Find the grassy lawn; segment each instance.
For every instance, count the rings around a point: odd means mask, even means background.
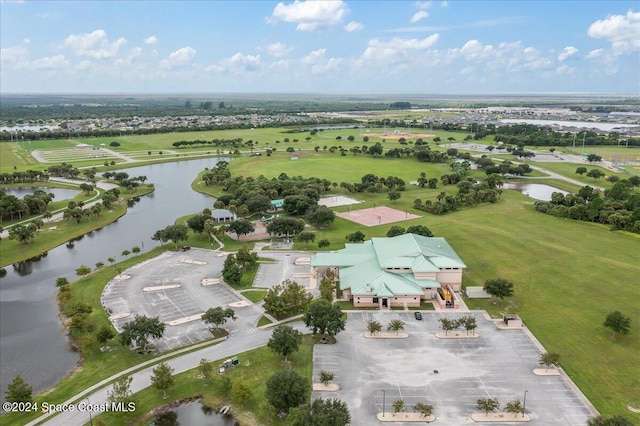
[[[134,395],[137,410],[129,416],[107,412],[96,419],[107,424],[147,425],[151,419],[147,413],[153,408],[191,397],[202,396],[205,403],[217,409],[225,405],[231,405],[235,418],[244,424],[285,425],[286,421],[277,417],[275,412],[265,400],[266,382],[278,370],[285,368],[282,356],[275,354],[264,346],[238,355],[240,365],[227,372],[222,376],[216,374],[210,379],[199,378],[197,368],[176,375],[176,384],[167,392],[169,398],[163,399],[162,392],[152,388],[148,388]],[[299,351],[289,356],[288,367],[292,368],[308,380],[310,389],[312,381],[312,360],[313,346],[311,336],[306,335]],[[253,395],[243,404],[234,403],[224,388],[223,383],[226,379],[232,382],[241,381],[248,385]],[[213,360],[214,370],[224,360]]]
[[[251,302],[256,303],[260,302],[266,295],[268,290],[264,289],[248,289],[241,292],[242,295],[251,301]]]
[[[610,188],[613,185],[607,181],[606,177],[611,175],[620,177],[621,179],[625,178],[625,174],[612,172],[612,171],[596,165],[572,163],[555,162],[553,163],[539,163],[535,164],[550,171],[566,176],[583,183],[586,185],[595,186],[606,188]],[[605,173],[605,178],[595,179],[586,176],[586,174],[582,175],[576,174],[575,172],[578,167],[586,167],[588,171],[592,169],[597,169]]]
[[[127,207],[126,199],[144,195],[153,191],[153,185],[137,187],[134,192],[123,191],[120,196],[122,200],[113,204],[111,210],[103,211],[98,218],[84,219],[78,224],[64,220],[53,222],[46,222],[39,234],[30,244],[21,244],[14,240],[5,239],[0,244],[0,266],[4,266],[37,256],[68,241],[110,224],[126,213]]]

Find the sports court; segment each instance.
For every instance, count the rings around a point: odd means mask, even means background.
[[[395,209],[385,206],[378,206],[372,208],[356,210],[346,212],[336,213],[337,216],[350,221],[369,227],[410,220],[422,217],[408,212]]]

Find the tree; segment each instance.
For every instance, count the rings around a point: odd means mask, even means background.
[[[233,382],[231,389],[230,395],[233,402],[243,405],[253,397],[253,392],[250,386],[241,378],[236,378]]]
[[[345,321],[341,310],[338,305],[335,305],[323,299],[320,299],[311,303],[308,310],[304,315],[304,321],[306,326],[312,329],[313,334],[319,333],[325,335],[334,336],[345,329]]]
[[[397,320],[393,320],[388,324],[387,331],[392,331],[398,334],[400,330],[404,330],[405,326],[405,324],[402,320],[396,319]]]
[[[468,316],[461,317],[459,321],[462,326],[464,326],[465,329],[467,333],[468,334],[470,330],[473,334],[475,332],[474,331],[477,327],[477,323],[475,317],[471,315],[466,315]]]
[[[509,402],[505,405],[505,411],[515,415],[516,417],[518,413],[523,413],[524,416],[523,409],[525,408],[523,407],[521,402],[518,398],[518,400],[514,400]]]
[[[115,334],[110,326],[102,325],[98,331],[96,336],[96,340],[100,343],[104,345],[107,341],[115,336]]]
[[[241,235],[246,235],[250,233],[254,232],[255,228],[253,224],[249,221],[245,219],[239,219],[230,223],[228,227],[228,231],[231,232],[236,233],[238,240],[240,239]]]
[[[6,401],[10,403],[19,403],[21,402],[26,403],[32,401],[32,387],[18,374],[8,386],[8,388],[5,394]]]
[[[295,281],[285,280],[279,285],[277,285],[268,290],[264,300],[263,307],[266,313],[273,316],[277,319],[281,319],[302,313],[309,303],[312,297],[305,289]]]
[[[213,371],[213,364],[212,362],[208,360],[203,358],[202,360],[201,358],[198,368],[198,370],[203,378],[207,380],[210,379]]]
[[[120,143],[116,141],[112,141],[109,145],[111,147],[120,147]]]
[[[539,359],[539,364],[545,366],[547,370],[548,370],[550,366],[557,366],[559,362],[560,358],[560,355],[556,353],[551,353],[547,352],[542,354],[541,355]]]
[[[131,252],[130,251],[125,249],[125,250],[122,251],[121,255],[126,258],[127,256],[131,254]]]
[[[207,216],[203,214],[197,214],[190,217],[186,222],[188,227],[197,233],[201,234],[204,230],[205,221],[211,219],[211,215]]]
[[[329,382],[333,380],[335,376],[333,373],[329,372],[323,370],[323,371],[320,372],[319,377],[320,381],[325,387],[329,385]]]
[[[256,252],[252,251],[246,246],[243,245],[238,251],[235,256],[236,262],[237,260],[238,265],[241,269],[245,270],[252,267],[256,265],[258,260],[258,255]]]
[[[336,286],[334,280],[326,276],[324,276],[319,284],[319,288],[320,294],[322,298],[331,302],[333,301],[334,293]]]
[[[401,193],[397,191],[389,191],[387,196],[391,201],[391,202],[395,203],[395,201],[401,198]]]
[[[414,404],[413,409],[414,412],[417,412],[421,414],[421,417],[428,417],[432,415],[433,413],[433,405],[432,405],[419,402]]]
[[[242,271],[237,262],[235,254],[231,254],[226,257],[223,266],[222,274],[224,281],[233,286],[239,284],[242,277]]]
[[[329,247],[331,243],[330,242],[328,239],[323,239],[318,242],[318,247],[320,248],[324,248]]]
[[[325,400],[321,398],[315,400],[310,404],[306,404],[300,407],[292,409],[288,419],[290,426],[346,426],[350,424],[351,420],[348,406],[342,401],[338,399],[329,399]]]
[[[605,173],[598,169],[591,169],[586,175],[587,177],[591,177],[595,179],[596,180],[606,175],[605,174]]]
[[[590,164],[594,162],[598,162],[602,161],[602,157],[596,154],[592,153],[587,155],[587,160]]]
[[[358,243],[363,242],[365,238],[365,234],[360,231],[355,231],[357,232],[347,234],[345,238],[350,242],[353,243]]]
[[[431,232],[429,228],[423,225],[414,225],[407,228],[407,233],[419,235],[427,237],[433,237],[433,233]]]
[[[69,282],[67,278],[63,277],[60,277],[56,279],[56,287],[61,287],[69,284]]]
[[[395,413],[403,412],[405,408],[405,401],[402,399],[398,399],[393,402],[392,405],[394,411],[393,415],[397,414]]]
[[[91,273],[91,268],[85,265],[81,265],[80,267],[76,268],[76,274],[79,276],[83,276],[87,275]]]
[[[496,399],[489,398],[485,399],[478,399],[477,402],[477,409],[484,411],[486,416],[488,416],[488,412],[496,412],[500,405],[499,401]]]
[[[9,239],[12,240],[16,239],[19,243],[24,244],[29,244],[35,237],[35,230],[34,230],[27,226],[21,225],[14,225],[9,231]]]
[[[308,381],[295,371],[289,368],[275,372],[267,381],[266,384],[266,397],[271,405],[281,412],[288,412],[291,407],[296,407],[302,404],[307,400],[309,389]]]
[[[133,341],[143,351],[145,351],[148,344],[149,337],[159,338],[163,335],[165,328],[165,324],[160,322],[159,317],[152,318],[142,315],[136,315],[133,321],[128,322],[123,326],[123,330],[120,336],[123,345],[131,345]]]
[[[495,279],[490,279],[485,281],[483,288],[484,291],[493,296],[500,298],[501,300],[505,298],[513,295],[513,283],[505,279],[501,278],[497,278]]]
[[[447,318],[440,318],[439,321],[441,324],[441,329],[445,331],[445,335],[447,335],[448,331],[452,331],[458,327],[457,321],[454,321]]]
[[[321,228],[330,226],[334,222],[335,218],[335,212],[329,208],[323,205],[312,205],[307,211],[305,215],[305,219],[311,224]]]
[[[315,239],[316,235],[314,232],[308,231],[303,231],[298,234],[297,239],[302,242],[308,243],[309,242],[313,242]]]
[[[300,219],[296,219],[291,217],[280,217],[274,219],[267,225],[266,229],[269,234],[274,235],[286,235],[287,237],[296,235],[304,230],[304,221]]]
[[[154,240],[158,240],[162,242],[171,241],[175,244],[175,248],[177,249],[177,244],[181,241],[186,241],[188,238],[188,230],[187,226],[178,224],[179,225],[170,225],[161,230],[156,231],[156,232],[152,238]]]
[[[166,399],[167,397],[167,390],[175,383],[175,379],[173,375],[174,369],[170,367],[165,363],[163,362],[153,369],[153,374],[151,378],[151,382],[152,386],[159,390],[163,391],[163,398]]]
[[[288,361],[288,355],[298,351],[299,347],[302,342],[302,333],[287,325],[279,325],[274,328],[271,338],[268,342],[267,346],[271,351],[284,356],[285,365]]]
[[[397,225],[393,225],[388,231],[386,235],[388,237],[392,237],[400,235],[407,233],[406,232],[405,228]]]
[[[599,414],[599,416],[589,419],[586,426],[633,426],[633,423],[628,420],[622,416],[616,415],[612,417],[605,417]]]
[[[615,334],[618,333],[624,335],[628,334],[630,332],[631,318],[625,317],[621,312],[616,310],[608,314],[603,324],[606,327],[612,330],[611,340],[615,340]]]
[[[108,396],[107,399],[109,403],[121,404],[125,404],[131,402],[132,393],[130,387],[133,377],[128,375],[122,375],[116,379],[113,384],[112,390],[107,392]]]
[[[134,246],[133,248],[132,246],[131,252],[134,254],[139,254],[141,251],[140,247],[136,246]]]
[[[368,331],[371,335],[374,335],[382,330],[382,325],[377,321],[372,320],[367,323],[367,327]]]
[[[236,320],[235,312],[232,308],[228,308],[224,309],[221,307],[216,307],[214,308],[210,308],[202,315],[202,319],[206,324],[210,325],[212,324],[219,328],[221,325],[225,324],[228,319]]]
[[[580,166],[582,167],[577,167],[575,173],[581,175],[585,174],[588,171],[586,167]]]

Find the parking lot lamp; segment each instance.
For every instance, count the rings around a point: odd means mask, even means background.
[[[525,390],[524,395],[523,401],[522,412],[523,418],[525,414],[526,398],[526,397],[528,390]]]

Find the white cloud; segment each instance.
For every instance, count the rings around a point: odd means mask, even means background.
[[[597,58],[602,56],[604,49],[601,48],[590,51],[587,55],[587,59],[592,59]]]
[[[115,56],[122,45],[126,43],[126,39],[122,38],[110,43],[104,30],[97,30],[91,33],[72,35],[66,38],[61,47],[66,48],[71,48],[77,56],[88,56],[95,59],[103,59]]]
[[[319,74],[335,70],[340,66],[342,62],[341,58],[325,58],[326,48],[321,48],[311,52],[300,60],[301,64],[307,66],[313,74]]]
[[[171,68],[183,66],[189,64],[195,55],[196,54],[196,50],[188,46],[179,49],[173,52],[169,55],[168,59],[162,61],[161,63],[162,67]]]
[[[410,51],[422,50],[430,48],[438,40],[439,36],[438,34],[434,34],[423,39],[408,39],[396,38],[386,41],[376,39],[372,39],[368,42],[368,46],[362,56],[366,59],[385,59],[389,60]]]
[[[363,29],[364,28],[363,24],[360,23],[355,21],[351,21],[351,22],[344,26],[345,31],[350,32],[359,31]]]
[[[575,70],[575,68],[573,68],[565,64],[564,64],[555,69],[557,70],[555,71],[557,75],[561,75],[570,74],[574,72]]]
[[[432,1],[416,1],[415,5],[416,7],[417,8],[421,10],[427,9],[432,7],[433,3]]]
[[[572,46],[568,46],[563,49],[563,50],[558,56],[558,60],[560,61],[564,61],[578,52],[578,49]]]
[[[640,50],[640,12],[635,13],[629,10],[626,15],[612,15],[603,20],[599,20],[591,24],[588,30],[588,35],[593,38],[602,39],[609,41],[613,52],[617,55],[631,51]]]
[[[2,63],[13,63],[22,61],[26,60],[29,54],[29,50],[23,45],[11,46],[13,47],[2,48],[0,52],[0,59]]]
[[[276,42],[276,43],[269,44],[267,47],[267,51],[269,55],[279,58],[284,56],[294,49],[292,48],[294,47],[290,47],[285,44],[280,42]]]
[[[440,5],[442,5],[440,6],[444,8],[448,7],[448,1],[444,0],[446,1],[441,1]]]
[[[297,24],[296,30],[310,32],[332,28],[341,23],[348,10],[345,3],[341,0],[331,1],[325,1],[321,0],[313,1],[296,1],[290,4],[278,3],[274,9],[271,16],[266,21],[273,23],[280,21],[293,23]]]
[[[413,15],[410,22],[413,23],[417,22],[421,20],[429,17],[429,13],[423,10],[420,10]]]
[[[69,65],[69,61],[65,57],[64,55],[58,55],[51,57],[43,57],[26,64],[26,68],[32,69],[45,70],[51,70],[63,68]]]
[[[121,58],[116,60],[115,63],[117,65],[131,65],[134,61],[135,58],[139,57],[142,53],[142,48],[138,47],[134,47],[125,58]]]
[[[226,72],[232,74],[236,74],[242,72],[255,72],[260,70],[263,66],[260,55],[244,55],[240,52],[237,53],[228,58],[221,60],[218,64],[214,64],[206,67],[206,71],[212,71],[216,73],[222,73]]]
[[[158,39],[155,35],[153,35],[144,39],[144,43],[148,45],[152,45],[157,43]]]

